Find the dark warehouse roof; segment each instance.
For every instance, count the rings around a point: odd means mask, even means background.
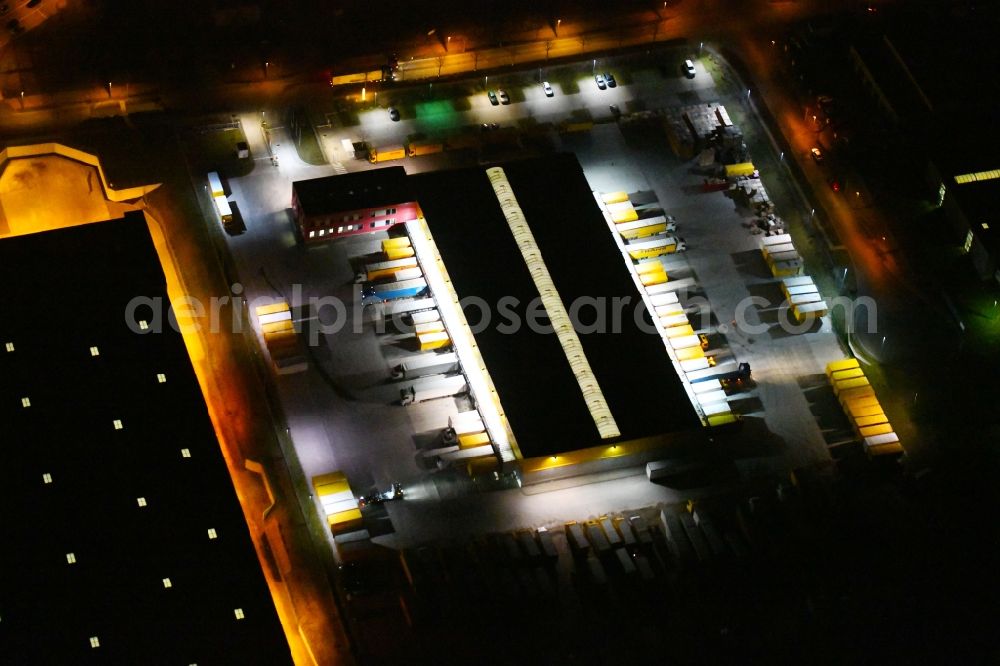
[[[519,304],[511,308],[524,322],[529,303],[539,295],[488,179],[485,167],[418,174],[409,178],[459,298],[478,297],[493,305],[493,324],[474,334],[524,457],[551,455],[602,444],[599,434],[556,335],[534,332],[524,325],[513,331],[502,330],[497,304],[505,297],[515,297]],[[578,331],[583,350],[625,440],[695,428],[699,422],[659,336],[638,326],[631,315],[637,302],[646,321],[650,321],[639,294],[575,156],[567,154],[501,164],[567,311],[577,298],[594,298],[609,304],[615,298],[630,298],[619,330],[594,333]],[[477,307],[466,310],[471,326],[479,319]]]
[[[4,663],[115,664],[291,664],[289,649],[182,337],[167,324],[160,333],[147,309],[138,309],[134,320],[147,319],[153,332],[139,334],[126,325],[126,307],[136,295],[167,301],[165,278],[142,213],[128,213],[122,219],[0,240],[0,416],[4,462],[0,469],[0,503],[4,508],[5,563],[0,572],[0,642]]]

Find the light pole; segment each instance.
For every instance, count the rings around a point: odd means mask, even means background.
[[[593,62],[592,74],[595,74],[596,72],[596,59],[594,59]]]
[[[24,90],[20,91],[20,97],[21,109],[23,112],[24,108],[24,94],[25,96]]]
[[[554,30],[554,34],[558,37],[558,31],[561,24],[561,19],[557,19]]]
[[[109,99],[112,98],[112,82],[110,81],[108,81],[108,89]]]
[[[484,78],[484,89],[488,90],[488,75],[485,75]]]
[[[266,77],[267,79],[269,65],[269,61],[265,61],[264,66],[265,79]]]
[[[445,47],[447,53],[449,50],[451,40],[452,39],[450,35],[446,37],[446,43]]]

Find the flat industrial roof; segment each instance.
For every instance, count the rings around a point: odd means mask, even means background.
[[[493,307],[492,324],[477,332],[478,307],[466,307],[466,314],[523,456],[544,456],[600,445],[602,441],[556,335],[536,332],[524,325],[507,330],[496,305],[505,297],[514,297],[518,304],[510,308],[524,323],[527,307],[539,294],[486,175],[486,167],[410,175],[422,210],[459,298],[479,297]],[[644,333],[631,316],[637,302],[646,321],[651,320],[575,156],[561,154],[502,165],[567,311],[577,298],[596,298],[610,304],[614,298],[630,298],[618,331],[592,332],[577,329],[586,357],[625,440],[697,427],[698,419],[653,325]],[[582,308],[581,318],[586,325],[592,309]]]
[[[0,644],[11,663],[172,663],[176,664],[247,663],[291,664],[289,650],[182,337],[168,326],[161,332],[137,334],[126,325],[126,305],[136,295],[167,301],[164,276],[142,213],[129,213],[122,219],[1,240],[0,254],[0,421],[3,425],[0,503],[4,508],[5,564],[0,573]],[[138,311],[136,321],[145,317],[155,330],[155,319]]]
[[[401,165],[293,182],[293,189],[299,203],[306,215],[321,215],[412,202],[413,198],[405,170]]]

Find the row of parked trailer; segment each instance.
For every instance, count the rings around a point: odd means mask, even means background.
[[[717,426],[737,422],[739,417],[731,409],[719,378],[714,379],[705,371],[715,366],[715,359],[705,354],[709,345],[708,336],[697,334],[678,296],[679,292],[695,285],[692,278],[671,281],[660,256],[684,249],[682,241],[662,234],[676,231],[676,221],[672,216],[662,215],[652,220],[653,230],[649,236],[636,235],[638,229],[635,225],[643,220],[615,223],[615,231],[621,236],[625,250],[632,260],[631,269],[648,297],[655,318],[662,327],[668,353],[685,383],[692,382],[687,373],[698,373],[696,381],[705,383],[701,386],[691,385],[690,396],[706,425]],[[625,204],[632,208],[627,192],[594,193],[612,223],[617,219],[607,212]]]
[[[624,242],[629,255],[635,260],[649,259],[686,250],[686,243],[673,234],[676,230],[676,223],[672,216],[667,216],[663,214],[641,217],[640,212],[633,205],[625,191],[603,194],[595,193],[595,197],[607,220],[612,223]]]
[[[398,320],[412,331],[418,353],[405,358],[391,367],[390,378],[399,382],[400,404],[404,406],[460,395],[468,391],[469,387],[457,353],[452,348],[452,341],[436,303],[431,295],[410,239],[405,235],[382,240],[380,261],[366,264],[355,279],[365,283],[362,293],[365,302],[379,306],[382,316]],[[435,459],[439,468],[464,463],[472,473],[482,467],[495,465],[494,448],[479,411],[473,410],[452,415],[442,429],[441,445],[422,451],[423,457]]]
[[[602,584],[607,582],[605,565],[610,562],[628,576],[637,576],[644,581],[652,581],[655,577],[654,568],[644,548],[652,543],[652,537],[644,519],[638,515],[627,518],[622,516],[612,517],[605,515],[585,522],[570,521],[565,524],[567,541],[577,563],[593,581]]]
[[[826,367],[826,375],[845,413],[851,422],[854,432],[861,440],[866,454],[871,458],[886,457],[894,457],[904,453],[898,437],[890,423],[868,379],[855,358],[849,358],[829,363]]]
[[[782,279],[781,288],[795,319],[800,323],[826,315],[828,311],[827,305],[820,295],[811,276],[802,275],[803,267],[802,257],[795,248],[789,233],[763,237],[761,244],[761,252],[773,275]]]
[[[297,339],[290,308],[287,302],[282,301],[277,303],[257,307],[256,312],[267,352],[271,359],[273,367],[278,374],[291,374],[303,371],[307,368],[307,362],[301,350]]]

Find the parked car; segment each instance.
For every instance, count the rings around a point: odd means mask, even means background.
[[[696,72],[694,64],[692,60],[688,59],[684,61],[682,68],[684,74],[686,78],[691,79],[695,78]]]
[[[510,104],[510,98],[507,92],[501,89],[498,92],[500,103],[505,105]]]
[[[491,90],[487,92],[490,103],[495,106],[499,104],[499,102],[496,93]]]
[[[549,83],[550,82],[544,81],[542,85],[544,93],[547,97],[553,97],[554,93],[553,89]]]
[[[14,35],[17,35],[24,32],[24,28],[20,23],[18,19],[11,19],[6,25],[8,30]]]
[[[823,163],[824,159],[824,155],[821,150],[817,147],[813,147],[810,152],[812,159],[818,164]]]
[[[37,6],[41,3],[41,0],[29,0],[26,5],[27,8],[33,8]]]
[[[398,110],[394,107],[389,107],[388,111],[390,119],[394,122],[399,121],[400,117]]]
[[[606,89],[607,85],[605,80],[604,75],[599,73],[595,75],[595,80],[598,88],[602,90]]]
[[[605,73],[604,75],[606,83],[609,88],[615,88],[617,84],[615,77],[612,73]]]

